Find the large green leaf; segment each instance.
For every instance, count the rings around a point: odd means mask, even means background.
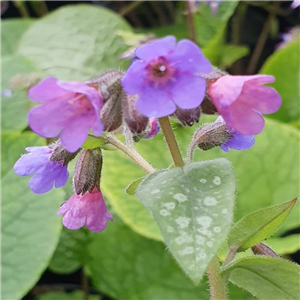
[[[26,86],[30,80],[30,77],[36,79],[42,74],[32,62],[28,59],[21,56],[13,55],[11,56],[6,56],[2,61],[2,86],[1,84],[2,91],[5,90],[12,92],[8,97],[2,95],[1,104],[1,126],[2,130],[16,130],[21,131],[28,126],[27,117],[28,111],[33,103],[28,97],[26,89],[20,86],[25,85]],[[15,89],[11,90],[10,82],[12,78],[16,76],[16,75],[20,76],[19,83],[17,83],[20,87],[16,87]],[[32,84],[36,84],[35,80]],[[24,84],[23,81],[27,81]]]
[[[268,59],[265,63],[259,73],[271,75],[275,76],[276,80],[272,85],[280,94],[282,98],[283,102],[282,106],[279,111],[272,115],[269,116],[285,122],[299,121],[300,112],[299,108],[300,90],[299,86],[300,78],[300,55],[299,57],[300,49],[300,39],[292,43],[277,51],[272,55]]]
[[[218,149],[213,149],[207,152],[196,150],[195,161],[224,157],[232,162],[238,179],[235,221],[247,214],[261,208],[282,203],[293,198],[299,194],[299,132],[290,126],[268,119],[263,133],[257,136],[255,145],[247,151],[238,151],[230,150],[228,154]],[[158,228],[150,214],[135,197],[125,194],[124,190],[132,181],[142,176],[143,172],[136,166],[120,151],[105,152],[102,182],[102,188],[114,209],[126,224],[139,233],[152,238],[161,239]],[[139,142],[137,147],[144,157],[158,168],[167,168],[171,163],[170,155],[160,134],[153,139]],[[196,128],[176,127],[176,134],[183,154]],[[287,220],[277,232],[277,236],[288,230],[295,228],[299,223],[298,215],[299,203],[297,203]],[[203,122],[213,121],[215,117],[203,118]]]
[[[40,295],[37,299],[40,300],[80,300],[85,299],[83,291],[76,291],[71,293],[65,294],[67,293],[53,292],[48,292]],[[91,300],[98,300],[100,299],[99,296],[95,295],[88,295],[88,299]]]
[[[64,193],[59,190],[53,190],[47,194],[41,195],[34,194],[28,187],[28,177],[18,177],[12,169],[3,176],[1,181],[2,211],[2,274],[2,295],[1,299],[20,299],[36,282],[46,268],[58,242],[61,228],[61,224],[60,219],[55,215],[63,199]],[[25,152],[23,148],[26,140],[31,142],[35,140],[32,133],[28,133],[10,139],[10,144],[14,145],[9,151],[5,151],[1,161],[6,161],[9,156],[15,157]],[[41,145],[41,140],[36,142]],[[14,164],[10,164],[11,169]]]
[[[253,246],[263,241],[277,230],[284,222],[294,206],[297,200],[297,197],[291,201],[282,204],[261,209],[255,212],[251,213],[247,215],[241,219],[234,225],[230,231],[228,238],[228,244],[230,247],[233,246],[244,250]]]
[[[121,30],[130,30],[129,26],[121,17],[109,10],[89,5],[73,5],[65,6],[42,18],[35,22],[22,38],[19,49],[19,53],[30,58],[34,62],[49,75],[55,76],[62,80],[86,80],[97,75],[101,72],[111,68],[119,69],[121,65],[124,66],[124,62],[117,61],[118,56],[126,50],[126,46],[122,45],[120,37],[116,37],[116,31]]]
[[[195,284],[198,284],[202,277],[210,260],[216,253],[221,245],[226,239],[233,217],[233,213],[235,194],[235,178],[231,163],[224,159],[218,159],[210,161],[190,163],[182,168],[176,168],[169,170],[164,170],[156,172],[146,177],[138,188],[136,194],[143,204],[147,207],[154,217],[160,228],[166,245],[187,275],[192,279]]]
[[[7,19],[5,20],[1,20],[1,53],[2,57],[7,55],[11,55],[17,52],[19,42],[23,34],[28,28],[28,27],[34,23],[33,19]]]
[[[234,12],[237,5],[239,1],[224,1],[219,4],[217,16],[212,15],[211,8],[203,3],[201,3],[198,9],[197,13],[194,14],[194,20],[197,36],[197,40],[198,44],[202,47],[206,45],[216,34],[221,28],[225,28],[228,20]]]
[[[232,263],[224,268],[221,274],[229,276],[229,280],[236,285],[246,290],[259,299],[272,299],[276,300],[291,299],[299,300],[300,295],[299,276],[300,270],[300,266],[291,262],[277,258],[262,256],[253,256],[251,257],[246,257]]]
[[[197,287],[187,278],[175,262],[162,243],[147,239],[133,232],[116,217],[114,217],[114,222],[110,223],[106,230],[99,234],[95,234],[90,247],[90,252],[91,258],[88,263],[88,268],[94,285],[104,293],[116,299],[154,300],[161,299],[183,300],[202,299],[209,299],[206,283],[203,282]]]
[[[49,267],[51,271],[62,274],[66,274],[71,273],[75,271],[85,264],[89,258],[87,255],[87,248],[89,241],[89,232],[84,228],[74,231],[63,228],[58,245],[50,262]]]
[[[12,171],[2,179],[2,268],[1,272],[2,276],[2,299],[19,299],[26,294],[39,279],[44,270],[46,269],[58,241],[61,227],[60,219],[55,215],[63,196],[62,191],[53,191],[44,196],[35,195],[29,190],[25,179],[16,179],[15,175]],[[10,181],[14,183],[9,185]]]

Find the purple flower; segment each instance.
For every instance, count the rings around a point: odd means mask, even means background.
[[[69,174],[67,170],[67,165],[63,166],[60,162],[54,161],[50,161],[52,151],[47,145],[42,147],[30,147],[26,148],[27,154],[21,156],[21,158],[15,163],[14,168],[15,173],[20,176],[28,176],[34,173],[34,175],[29,181],[29,187],[34,193],[41,194],[45,193],[49,191],[53,188],[53,184],[56,188],[60,188],[64,186],[68,180]]]
[[[300,6],[300,0],[294,0],[291,5],[291,8],[294,9],[295,9]]]
[[[155,137],[158,133],[160,129],[159,123],[158,123],[157,119],[153,118],[149,118],[149,122],[148,127],[146,133],[147,131],[146,137],[145,135],[144,139],[151,139]]]
[[[60,135],[60,139],[63,146],[70,152],[74,152],[78,150],[87,138],[89,129],[92,129],[96,136],[100,136],[103,130],[103,125],[100,120],[100,111],[103,101],[101,95],[93,88],[83,83],[77,82],[67,82],[59,81],[53,77],[48,77],[42,81],[37,85],[29,90],[29,97],[34,101],[43,102],[43,104],[30,110],[28,118],[30,126],[35,132],[44,137],[52,138]]]
[[[270,114],[276,112],[280,107],[282,103],[280,96],[276,90],[268,86],[262,86],[262,84],[271,83],[276,79],[272,76],[264,75],[242,76],[235,76],[227,75],[219,78],[209,86],[208,91],[209,96],[226,123],[229,129],[232,129],[243,135],[255,135],[260,133],[263,129],[265,123],[262,114]]]
[[[217,15],[218,10],[218,6],[219,6],[221,1],[215,1],[211,0],[209,1],[204,1],[205,5],[206,5],[210,6],[212,14],[215,15]],[[196,12],[198,8],[198,7],[202,1],[197,1],[193,0],[191,1],[187,1],[189,2],[189,6],[192,13]]]
[[[237,132],[236,130],[232,129],[230,131],[234,136],[226,142],[221,146],[220,147],[224,152],[228,152],[230,147],[230,149],[239,150],[246,150],[250,148],[254,145],[255,141],[255,139],[253,135],[243,135]],[[224,121],[222,117],[220,115],[216,120],[215,122],[220,122],[224,123]]]
[[[96,188],[94,188],[91,193],[88,192],[83,195],[81,194],[79,195],[75,194],[70,197],[69,200],[62,204],[57,214],[58,215],[64,215],[62,222],[65,227],[69,229],[74,230],[78,229],[86,225],[87,228],[92,231],[97,232],[103,231],[107,226],[107,219],[112,221],[113,219],[109,212],[108,212],[101,192]]]
[[[137,48],[135,54],[136,58],[130,66],[122,80],[122,85],[126,92],[131,95],[138,94],[136,106],[140,113],[148,117],[160,118],[174,113],[177,107],[184,109],[190,109],[199,106],[203,100],[206,88],[206,80],[199,75],[212,71],[211,63],[204,57],[198,46],[189,40],[181,40],[176,46],[176,39],[172,36],[168,36],[149,43]]]

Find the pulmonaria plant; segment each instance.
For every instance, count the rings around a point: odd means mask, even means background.
[[[266,84],[274,82],[275,78],[267,75],[233,76],[212,67],[196,44],[188,40],[182,40],[177,43],[175,37],[169,36],[141,45],[135,50],[132,63],[126,72],[111,70],[85,82],[62,82],[50,76],[29,90],[29,97],[34,101],[44,103],[30,110],[28,117],[31,129],[42,136],[48,138],[61,137],[58,141],[48,146],[26,148],[28,153],[24,155],[16,162],[14,169],[19,176],[35,175],[29,181],[30,188],[36,193],[46,193],[54,186],[58,188],[66,184],[69,174],[67,170],[68,163],[77,156],[73,180],[74,194],[59,208],[58,215],[63,215],[62,222],[66,228],[73,230],[86,226],[90,230],[96,232],[103,231],[107,226],[107,220],[112,221],[112,216],[108,211],[101,190],[101,173],[103,162],[102,152],[117,148],[127,155],[148,174],[143,180],[138,180],[132,185],[137,186],[136,194],[152,214],[160,227],[168,247],[180,265],[195,283],[199,282],[208,266],[227,237],[233,218],[235,190],[235,178],[231,163],[224,159],[201,162],[193,162],[193,153],[197,147],[205,151],[218,147],[227,153],[229,149],[236,150],[247,150],[254,146],[256,135],[262,132],[264,125],[264,119],[262,115],[276,112],[281,107],[281,99],[276,90]],[[135,150],[134,143],[155,137],[161,128],[164,135],[175,165],[166,170],[156,170]],[[187,150],[187,158],[183,160],[168,117],[173,117],[180,121],[182,126],[191,126],[200,119],[203,114],[220,114],[213,123],[201,125],[196,131]],[[208,267],[208,275],[211,281],[212,268],[215,274],[219,274],[218,262]],[[125,144],[114,135],[114,131],[123,132],[125,139]]]

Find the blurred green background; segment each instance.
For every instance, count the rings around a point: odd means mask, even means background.
[[[206,279],[197,287],[184,275],[162,243],[159,229],[148,212],[136,198],[125,193],[126,186],[144,174],[126,157],[117,151],[104,152],[104,165],[101,185],[114,220],[103,233],[94,234],[86,230],[70,231],[62,228],[61,219],[56,213],[61,203],[69,198],[72,193],[71,180],[67,186],[60,190],[54,190],[44,195],[34,195],[27,186],[28,178],[21,178],[14,174],[12,167],[27,146],[43,145],[47,142],[30,131],[27,121],[27,112],[33,104],[27,97],[27,89],[44,77],[51,75],[61,80],[86,80],[108,69],[125,69],[130,61],[118,59],[127,51],[152,37],[160,37],[171,34],[179,39],[191,37],[186,17],[187,1],[5,1],[1,1],[1,46],[2,56],[1,117],[2,253],[2,300],[22,299],[26,300],[111,299],[161,299],[183,300],[196,299],[209,299]],[[196,161],[224,156],[233,162],[237,174],[238,186],[235,219],[239,220],[243,216],[259,208],[288,201],[299,195],[299,82],[300,70],[299,9],[290,9],[291,1],[220,1],[217,14],[213,14],[209,3],[200,3],[193,14],[196,41],[213,64],[233,74],[271,74],[277,78],[273,85],[281,94],[283,101],[282,108],[275,114],[268,116],[264,132],[257,137],[255,147],[245,152],[231,151],[227,154],[218,149],[196,153]],[[275,235],[266,241],[277,253],[300,263],[299,203],[286,222]],[[165,168],[172,164],[163,139],[159,134],[154,139],[140,142],[137,147],[146,158],[157,168]],[[186,129],[173,123],[181,150],[185,151],[198,124]],[[253,299],[249,293],[230,285],[230,299]],[[216,117],[201,117],[200,123],[213,121]],[[225,244],[219,256],[223,258],[227,249]]]

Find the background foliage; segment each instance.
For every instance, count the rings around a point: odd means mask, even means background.
[[[52,75],[61,80],[86,80],[110,68],[125,69],[129,61],[118,61],[118,56],[128,49],[127,45],[140,34],[155,33],[158,37],[171,34],[179,38],[188,38],[189,34],[184,15],[184,2],[172,3],[167,0],[166,4],[141,3],[126,13],[126,7],[112,6],[126,16],[127,20],[110,9],[90,4],[66,4],[62,7],[47,14],[41,5],[22,2],[32,15],[36,14],[40,18],[8,18],[2,21],[1,41],[2,59],[1,143],[2,227],[2,299],[35,299],[48,300],[81,299],[87,292],[87,284],[92,295],[89,299],[150,299],[209,299],[206,278],[197,287],[186,277],[165,248],[159,229],[149,212],[135,197],[124,192],[126,187],[134,180],[145,174],[119,151],[109,151],[105,152],[102,182],[102,188],[115,219],[103,233],[95,234],[83,229],[74,232],[63,229],[56,213],[60,204],[72,194],[71,183],[62,190],[54,190],[44,195],[34,195],[27,186],[28,178],[21,178],[14,174],[11,167],[28,145],[45,145],[45,141],[29,131],[27,121],[27,112],[32,105],[27,96],[27,88],[45,76]],[[277,25],[276,35],[270,31],[267,43],[256,68],[260,73],[275,75],[276,81],[273,85],[280,93],[283,99],[282,109],[267,120],[265,131],[257,137],[255,147],[245,152],[232,151],[225,153],[218,149],[196,153],[196,161],[224,157],[232,162],[238,179],[235,221],[260,208],[285,202],[299,195],[299,64],[299,39],[274,52],[274,42],[281,24],[285,24],[280,15],[273,20]],[[255,23],[257,18],[252,15],[256,8],[262,27],[268,15],[268,7],[258,7],[236,1],[221,2],[217,16],[212,15],[209,6],[201,3],[194,17],[198,43],[207,57],[218,67],[225,68],[232,73],[246,74],[246,66],[253,54],[256,40],[245,31],[245,20]],[[299,202],[285,223],[267,242],[281,255],[290,255],[300,249],[299,236]],[[156,168],[167,168],[171,163],[169,154],[160,134],[155,139],[138,143],[137,148]],[[173,123],[182,152],[184,152],[197,126],[185,128]],[[245,289],[233,269],[247,266],[248,260],[241,260],[238,265],[230,267],[230,281]],[[230,286],[230,299],[252,299],[250,295],[235,286]],[[216,117],[202,117],[201,123],[213,121]],[[227,248],[225,244],[220,251],[220,257],[224,257]],[[241,32],[237,32],[236,22],[240,22]],[[54,274],[72,274],[67,277],[60,277]],[[72,280],[72,286],[66,283],[67,278]],[[268,296],[267,292],[258,296],[263,298]],[[288,10],[287,5],[281,4],[282,9]],[[127,38],[121,39],[125,31]]]

